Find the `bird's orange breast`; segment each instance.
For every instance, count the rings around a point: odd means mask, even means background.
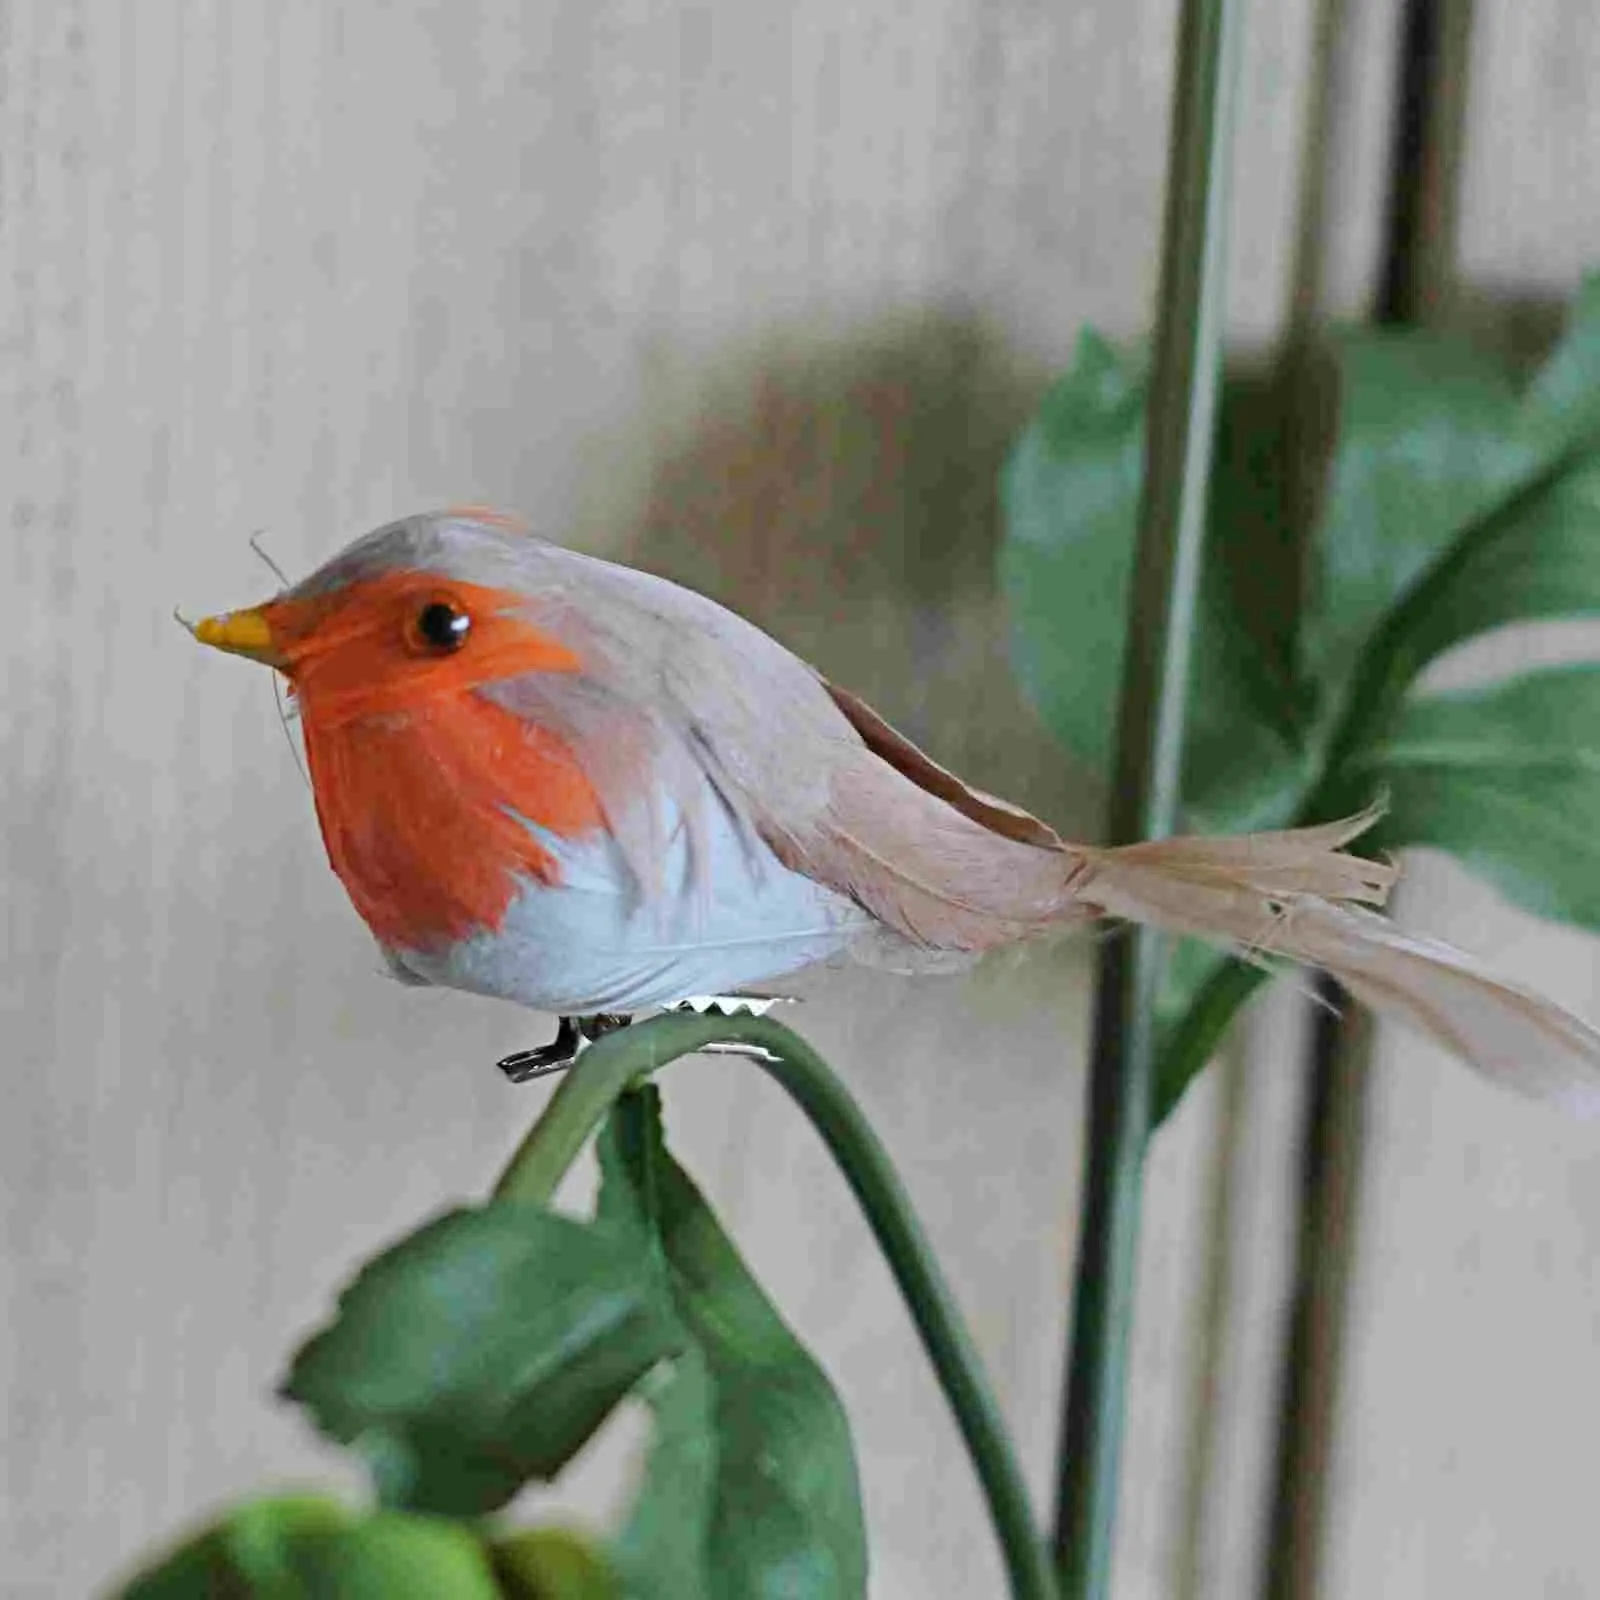
[[[430,949],[499,924],[518,889],[518,875],[554,882],[558,868],[526,823],[575,839],[603,826],[600,804],[573,751],[557,737],[476,693],[481,685],[529,673],[581,671],[578,655],[524,615],[525,596],[423,572],[396,569],[326,592],[281,597],[260,609],[299,704],[319,822],[331,864],[367,924],[385,945],[408,949]],[[420,607],[443,598],[473,618],[467,647],[456,652],[418,652],[407,632]]]
[[[518,874],[552,883],[556,866],[522,819],[565,837],[582,837],[604,824],[596,793],[562,741],[475,694],[429,701],[414,710],[320,726],[314,715],[306,717],[306,744],[319,821],[330,861],[359,912],[382,943],[400,948],[427,949],[499,925],[518,888]]]

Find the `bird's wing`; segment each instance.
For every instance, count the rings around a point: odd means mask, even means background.
[[[824,680],[828,694],[868,747],[875,754],[916,785],[950,805],[974,821],[1000,835],[1049,850],[1063,849],[1061,836],[1039,819],[1015,804],[978,790],[939,764],[900,733],[854,693]]]
[[[1045,824],[1016,807],[971,788],[912,745],[855,696],[829,685],[807,664],[763,631],[707,598],[650,575],[547,546],[532,546],[542,571],[525,585],[539,623],[574,648],[586,667],[579,675],[538,675],[493,686],[485,692],[563,736],[583,763],[630,857],[647,863],[654,845],[638,799],[671,795],[677,814],[689,819],[707,802],[725,806],[790,867],[850,896],[898,933],[924,947],[961,950],[984,949],[1056,926],[1071,910],[1070,882],[1081,862]]]
[[[831,687],[785,647],[717,604],[655,577],[537,545],[545,571],[524,587],[542,623],[575,647],[587,670],[496,684],[494,692],[568,737],[610,813],[624,816],[641,795],[669,794],[724,807],[791,867],[854,898],[896,935],[935,951],[979,951],[1082,916],[1108,915],[1329,968],[1363,1000],[1416,1024],[1489,1074],[1531,1093],[1600,1115],[1600,1034],[1551,1002],[1494,977],[1458,950],[1407,934],[1366,908],[1383,901],[1393,869],[1346,854],[1342,846],[1372,820],[1371,813],[1326,826],[1234,838],[1178,838],[1106,850],[1065,843],[1036,818],[967,786],[903,738],[856,697]],[[648,828],[635,825],[633,849],[648,864]]]

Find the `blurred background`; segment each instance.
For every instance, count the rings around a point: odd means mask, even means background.
[[[1138,337],[1151,322],[1175,13],[1174,0],[825,0],[799,9],[737,0],[557,0],[178,6],[0,0],[0,290],[4,539],[0,1195],[0,1594],[83,1595],[229,1496],[346,1471],[270,1393],[286,1356],[361,1256],[448,1202],[480,1195],[548,1091],[504,1084],[495,1057],[548,1036],[544,1018],[392,983],[330,872],[266,673],[197,651],[170,616],[258,600],[276,588],[249,535],[296,577],[373,524],[437,503],[493,501],[554,539],[651,567],[738,606],[972,779],[1086,832],[1101,796],[1053,747],[1012,686],[993,576],[998,466],[1081,326]],[[1301,1160],[1303,1005],[1280,989],[1159,1136],[1152,1165],[1117,1592],[1131,1599],[1255,1594],[1270,1551],[1284,1326],[1307,1190],[1330,1217],[1322,1334],[1306,1352],[1313,1563],[1282,1592],[1340,1598],[1600,1594],[1600,1157],[1593,1135],[1484,1087],[1415,1039],[1384,1033],[1332,1174]],[[853,1084],[893,1151],[949,1270],[1045,1503],[1074,1234],[1090,951],[1006,957],[967,979],[907,984],[860,974],[796,1021]],[[699,1061],[668,1081],[671,1134],[851,1408],[863,1462],[877,1596],[998,1595],[1002,1573],[966,1463],[882,1263],[809,1131],[737,1063]],[[1512,348],[1545,332],[1600,247],[1600,13],[1586,0],[1444,4],[1421,305]],[[1230,314],[1236,351],[1259,357],[1321,319],[1364,316],[1378,294],[1401,33],[1399,0],[1257,0],[1249,14]],[[1413,860],[1403,915],[1600,1017],[1600,945],[1511,910],[1452,864]],[[614,1427],[550,1499],[597,1519],[624,1494],[635,1431]],[[1549,652],[1533,629],[1496,648]]]

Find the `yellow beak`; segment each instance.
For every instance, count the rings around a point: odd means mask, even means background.
[[[267,665],[281,668],[287,665],[287,659],[277,647],[268,621],[259,609],[247,609],[203,619],[192,626],[191,632],[198,641],[225,652],[240,655]]]

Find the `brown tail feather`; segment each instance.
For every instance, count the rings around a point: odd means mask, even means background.
[[[1110,916],[1240,947],[1247,952],[1282,956],[1325,969],[1374,1010],[1409,1021],[1498,1082],[1585,1116],[1600,1115],[1600,1033],[1553,1002],[1487,972],[1472,958],[1448,945],[1409,934],[1366,907],[1382,905],[1395,876],[1393,867],[1345,854],[1339,848],[1377,819],[1373,810],[1340,823],[1285,832],[1220,838],[1184,837],[1088,853],[1089,869],[1077,884],[1081,896]]]

